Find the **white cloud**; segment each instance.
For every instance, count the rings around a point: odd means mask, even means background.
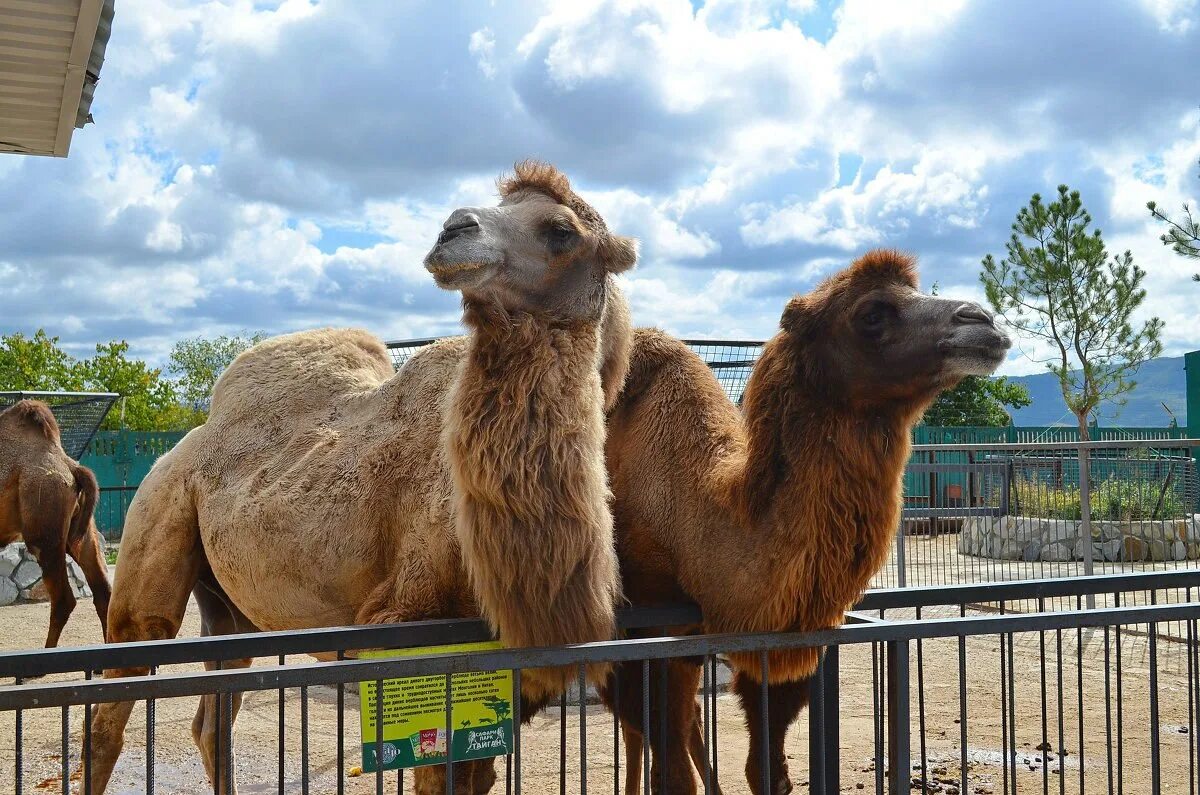
[[[558,163],[617,231],[643,240],[641,263],[627,280],[638,321],[697,336],[766,336],[776,327],[783,302],[871,245],[898,245],[922,255],[924,283],[940,282],[944,293],[976,298],[979,258],[1002,251],[1012,217],[1035,190],[1048,195],[1060,181],[1079,188],[1113,250],[1131,249],[1147,270],[1148,310],[1165,317],[1170,353],[1195,346],[1192,265],[1164,249],[1143,204],[1153,198],[1169,210],[1199,198],[1200,120],[1188,69],[1200,47],[1195,0],[1033,3],[898,2],[789,0],[710,0],[697,11],[688,0],[625,0],[510,4],[375,0],[137,0],[120,6],[94,109],[98,124],[78,131],[67,162],[0,157],[0,192],[25,200],[0,218],[0,332],[44,326],[77,347],[125,336],[142,352],[163,352],[176,337],[260,327],[272,332],[328,323],[364,325],[388,336],[423,336],[457,329],[458,302],[431,284],[420,261],[450,209],[495,201],[494,178],[518,159],[535,155]],[[821,18],[831,21],[830,37],[809,35]]]

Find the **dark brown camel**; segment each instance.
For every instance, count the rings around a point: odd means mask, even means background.
[[[59,427],[49,407],[40,401],[24,400],[0,413],[0,547],[22,539],[42,569],[44,582],[51,604],[51,618],[45,647],[56,647],[63,628],[77,603],[67,573],[66,557],[68,553],[81,567],[93,594],[94,605],[105,632],[110,588],[100,535],[92,519],[99,492],[93,473],[69,457],[61,446]]]

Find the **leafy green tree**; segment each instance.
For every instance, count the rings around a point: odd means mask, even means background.
[[[1158,208],[1156,202],[1151,201],[1146,204],[1153,217],[1165,223],[1168,229],[1160,238],[1163,244],[1171,248],[1179,255],[1188,258],[1200,260],[1200,220],[1193,216],[1192,210],[1186,202],[1182,206],[1182,215],[1175,220]],[[1193,280],[1200,281],[1200,273],[1192,275]]]
[[[1011,415],[1007,408],[1024,408],[1032,403],[1028,389],[1022,384],[1009,382],[1005,377],[992,378],[969,376],[961,381],[957,387],[942,393],[924,415],[923,423],[933,426],[980,426],[1003,427],[1011,424]]]
[[[1092,219],[1083,207],[1079,193],[1060,185],[1057,200],[1047,205],[1034,193],[1028,207],[1019,210],[1004,260],[984,257],[981,278],[990,305],[1018,331],[1047,345],[1055,354],[1044,363],[1058,378],[1067,407],[1076,415],[1081,440],[1089,440],[1088,421],[1102,401],[1123,402],[1121,398],[1137,385],[1132,377],[1142,363],[1161,354],[1162,321],[1154,317],[1135,327],[1131,317],[1145,299],[1144,271],[1135,265],[1130,251],[1110,258],[1099,229],[1089,232]]]
[[[222,335],[214,339],[197,337],[180,340],[173,348],[167,367],[170,373],[177,377],[177,386],[181,400],[195,411],[206,414],[210,405],[213,388],[220,375],[239,354],[267,337],[265,333],[257,332],[247,337]]]
[[[73,358],[59,347],[59,337],[49,337],[43,329],[38,329],[31,338],[19,332],[9,335],[0,336],[0,391],[77,391],[82,388],[82,381],[76,369],[77,364]]]
[[[86,388],[90,390],[118,393],[122,397],[109,413],[101,427],[107,430],[124,428],[139,431],[179,430],[189,427],[187,414],[180,411],[173,384],[163,379],[160,369],[149,367],[144,361],[128,358],[129,344],[123,340],[96,345],[96,355],[79,363],[77,368]]]

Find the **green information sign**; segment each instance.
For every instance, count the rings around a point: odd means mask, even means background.
[[[446,718],[446,680],[444,674],[383,680],[382,768],[387,770],[445,763],[447,747],[451,748],[455,762],[510,754],[513,748],[513,729],[512,716],[513,688],[512,671],[454,674],[451,683],[452,710],[448,734]],[[377,682],[360,682],[360,715],[363,769],[365,773],[377,771],[376,748]],[[360,653],[359,658],[380,658],[497,649],[503,648],[499,642],[475,643]]]

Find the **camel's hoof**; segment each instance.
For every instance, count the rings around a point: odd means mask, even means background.
[[[789,795],[793,790],[793,786],[789,778],[781,778],[776,781],[774,787],[774,795]]]

